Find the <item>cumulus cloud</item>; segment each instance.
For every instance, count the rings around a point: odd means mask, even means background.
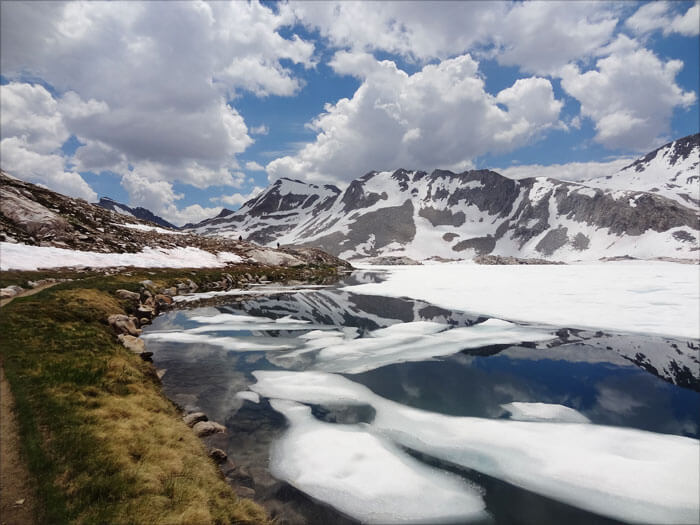
[[[361,52],[381,51],[398,54],[413,60],[424,62],[437,58],[444,59],[469,51],[495,57],[503,64],[520,66],[524,71],[537,74],[549,74],[571,61],[581,60],[591,55],[612,37],[618,20],[616,12],[606,4],[591,2],[531,2],[517,3],[495,2],[390,2],[374,3],[342,1],[338,2],[305,2],[291,4],[291,8],[303,23],[320,31],[334,46],[351,50],[352,54],[343,58],[361,58]]]
[[[77,172],[67,168],[65,159],[60,149],[63,144],[70,136],[59,109],[61,102],[54,99],[52,95],[42,86],[13,82],[0,87],[0,157],[2,161],[2,168],[12,175],[31,182],[42,184],[56,191],[91,201],[96,200],[97,195]]]
[[[285,176],[322,182],[350,180],[371,169],[430,168],[469,164],[472,159],[488,152],[511,150],[525,144],[558,123],[558,118],[562,103],[555,99],[549,80],[535,77],[518,80],[514,85],[493,96],[486,92],[483,79],[478,75],[478,63],[467,54],[427,66],[410,76],[390,61],[375,61],[371,68],[366,56],[354,57],[340,54],[332,64],[345,72],[351,72],[365,79],[351,99],[342,99],[334,104],[326,104],[325,109],[310,125],[317,133],[315,141],[305,146],[295,155],[274,160],[265,167],[272,178]]]
[[[144,207],[174,224],[180,226],[186,223],[195,223],[216,215],[221,211],[221,207],[205,208],[198,204],[190,205],[180,209],[177,206],[176,201],[180,200],[185,196],[174,191],[172,184],[163,180],[152,180],[151,176],[138,168],[125,174],[122,178],[122,185],[127,191],[129,195],[129,201],[131,205]]]
[[[237,193],[229,195],[225,195],[214,197],[209,200],[212,202],[220,202],[226,205],[237,208],[238,207],[249,200],[255,197],[262,192],[264,188],[256,186],[248,193],[246,194]]]
[[[264,167],[258,163],[254,161],[248,161],[250,162],[246,162],[245,167],[247,170],[254,171],[264,171]]]
[[[267,135],[269,132],[269,127],[263,124],[262,125],[256,126],[249,128],[249,133],[252,135]]]
[[[561,164],[542,165],[538,164],[522,165],[512,166],[505,168],[494,168],[495,171],[511,179],[520,179],[532,177],[545,177],[568,181],[581,182],[598,177],[611,175],[633,162],[635,158],[627,157],[623,157],[618,159],[602,162],[576,162]]]
[[[633,49],[628,42],[619,51],[597,61],[595,69],[583,73],[576,65],[569,65],[562,69],[562,87],[580,102],[582,116],[591,118],[595,124],[596,133],[595,140],[608,148],[644,151],[656,145],[665,139],[664,134],[668,133],[674,107],[688,107],[696,101],[696,95],[692,92],[685,92],[675,82],[676,75],[683,68],[683,62],[679,60],[663,61],[650,50],[643,48]]]
[[[61,95],[61,123],[85,145],[76,152],[76,165],[85,170],[125,172],[125,166],[144,164],[160,167],[159,180],[178,181],[202,187],[212,184],[235,184],[237,178],[229,173],[238,167],[235,158],[253,142],[243,118],[227,101],[245,89],[259,96],[295,94],[303,84],[284,63],[314,66],[314,45],[296,36],[283,37],[279,30],[295,20],[284,10],[277,13],[257,2],[174,2],[170,3],[48,2],[2,3],[2,71],[9,79],[29,73],[50,83]]]
[[[686,36],[697,36],[700,32],[700,3],[696,2],[682,14],[675,12],[674,5],[670,2],[658,1],[645,4],[625,21],[625,25],[634,32],[641,35],[659,30],[665,35],[676,33]]]

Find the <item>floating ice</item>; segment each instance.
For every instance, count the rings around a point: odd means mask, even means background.
[[[579,412],[569,407],[557,404],[518,402],[512,402],[501,406],[510,413],[510,420],[527,421],[550,421],[576,423],[590,423],[589,419]]]
[[[533,342],[552,339],[552,334],[529,327],[520,326],[501,320],[491,319],[482,323],[467,327],[451,328],[445,324],[421,321],[397,324],[370,332],[369,337],[348,339],[341,338],[339,332],[329,332],[324,338],[319,334],[314,334],[302,349],[280,357],[280,363],[284,364],[284,359],[293,360],[304,353],[316,351],[315,362],[311,365],[314,369],[353,374],[360,373],[394,363],[421,361],[434,357],[450,355],[465,349],[497,344],[513,344],[526,341]]]
[[[259,351],[282,350],[293,348],[295,345],[284,343],[277,338],[270,338],[269,343],[260,342],[261,338],[256,338],[254,342],[252,338],[246,337],[218,336],[211,336],[195,333],[178,331],[174,332],[165,331],[163,332],[149,332],[141,335],[141,339],[156,341],[174,343],[197,344],[204,344],[218,346],[228,350],[245,352],[246,351]]]
[[[204,325],[199,327],[188,329],[186,333],[199,333],[232,331],[249,330],[309,330],[310,326],[309,321],[293,319],[290,315],[279,319],[275,319],[259,316],[236,315],[228,314],[219,314],[210,316],[193,316],[190,320]]]
[[[411,457],[390,442],[372,434],[360,425],[339,425],[320,422],[313,417],[309,407],[288,401],[271,400],[272,407],[287,417],[291,426],[280,440],[273,445],[270,462],[271,473],[279,479],[284,480],[310,495],[365,523],[439,523],[483,519],[485,505],[477,488],[458,477],[428,466]]]
[[[258,394],[254,392],[250,391],[240,391],[236,393],[236,397],[240,399],[246,400],[256,404],[260,402],[260,398]]]
[[[363,294],[420,299],[441,307],[511,320],[583,328],[602,329],[693,338],[700,338],[700,273],[697,266],[658,262],[627,262],[620,263],[558,265],[525,265],[495,266],[471,264],[451,264],[390,267],[383,282],[346,287],[347,291]]]
[[[316,404],[368,404],[377,412],[370,428],[402,446],[503,480],[526,489],[595,513],[630,522],[661,524],[696,523],[700,507],[700,485],[698,467],[700,460],[700,443],[695,439],[631,429],[576,423],[516,421],[447,416],[404,406],[378,396],[365,387],[340,376],[321,372],[255,371],[257,382],[249,388],[263,396]],[[340,446],[332,449],[333,454],[342,453]],[[292,456],[295,452],[291,447],[287,452]]]

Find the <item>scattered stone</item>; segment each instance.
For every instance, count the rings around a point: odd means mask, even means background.
[[[144,281],[140,281],[139,285],[140,284],[146,288],[149,289],[149,288],[153,289],[155,286],[155,284],[150,280],[142,280]]]
[[[140,329],[136,328],[134,321],[135,318],[127,316],[123,314],[113,314],[108,317],[108,323],[117,333],[137,336],[141,333]]]
[[[169,287],[171,288],[167,288],[162,291],[162,294],[157,294],[156,296],[156,300],[158,296],[159,295],[174,296],[178,294],[178,289],[175,287]]]
[[[222,450],[218,448],[213,448],[215,449],[210,450],[209,455],[212,459],[218,463],[222,463],[226,461],[228,458],[227,453]]]
[[[199,422],[208,421],[208,418],[205,413],[201,412],[194,412],[183,416],[183,420],[187,426],[192,427]]]
[[[145,353],[145,345],[144,341],[139,338],[132,335],[120,334],[118,337],[119,341],[123,344],[123,346],[133,352],[133,353],[141,355],[141,354]]]
[[[24,289],[21,287],[16,285],[12,285],[5,288],[0,289],[0,298],[10,298],[14,297],[23,292]]]
[[[224,426],[218,423],[210,421],[200,421],[192,427],[195,433],[199,437],[203,437],[208,436],[212,434],[224,432],[226,430]]]
[[[154,298],[155,303],[161,305],[171,305],[173,301],[172,299],[169,295],[161,294],[156,294]]]
[[[137,314],[141,317],[148,319],[152,318],[154,315],[154,313],[153,309],[145,305],[141,305],[137,310]]]
[[[241,486],[236,486],[234,489],[238,497],[245,498],[251,499],[254,498],[256,494],[255,490],[249,487]]]
[[[158,369],[156,372],[156,374],[159,380],[162,380],[167,371],[167,369]]]
[[[150,324],[150,321],[151,322],[149,318],[142,318],[138,320],[140,321],[139,322],[140,326],[144,326],[145,325]]]
[[[137,301],[141,300],[140,299],[140,294],[123,289],[118,289],[120,290],[116,290],[115,295],[121,299]]]
[[[141,359],[148,362],[152,362],[152,360],[153,352],[147,351],[145,351],[140,354]]]
[[[478,264],[489,265],[560,265],[565,263],[558,261],[553,261],[535,258],[518,258],[510,256],[486,255],[480,255],[474,258],[474,262]]]

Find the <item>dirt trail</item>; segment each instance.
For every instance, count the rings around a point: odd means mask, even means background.
[[[34,525],[34,517],[35,497],[27,468],[20,456],[20,446],[14,411],[14,401],[0,362],[0,525]]]
[[[21,297],[30,296],[35,294],[43,290],[59,284],[58,282],[52,282],[50,283],[43,284],[31,289],[23,292],[13,297],[9,298],[5,298],[0,300],[0,307],[4,306],[16,298]]]
[[[17,424],[14,412],[14,400],[0,359],[0,525],[34,525],[36,500],[28,470],[20,455],[20,443],[17,431]],[[16,297],[33,295],[58,283],[49,283],[24,292]],[[0,306],[5,306],[15,297],[1,300]]]

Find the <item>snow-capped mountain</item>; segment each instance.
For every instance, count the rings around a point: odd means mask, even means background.
[[[617,174],[621,179],[603,179],[610,187],[596,187],[598,180],[582,184],[541,177],[513,180],[487,169],[456,173],[437,169],[430,174],[420,171],[371,172],[355,180],[342,192],[334,186],[318,186],[284,178],[277,181],[237,211],[192,228],[198,233],[239,237],[264,244],[308,244],[347,259],[381,256],[405,256],[422,259],[436,256],[451,259],[487,254],[568,261],[596,259],[613,256],[698,258],[698,209],[692,206],[692,187],[697,185],[698,155],[697,136],[672,143],[651,153]],[[623,190],[625,176],[631,178],[629,170],[635,170],[634,187],[655,181],[657,186]],[[672,181],[685,184],[684,190],[672,199],[660,187],[675,191]],[[662,174],[661,158],[667,168]]]
[[[616,173],[590,179],[584,183],[596,187],[614,190],[630,190],[650,192],[675,200],[683,205],[696,209],[700,208],[700,133],[685,137],[664,145],[641,158]]]
[[[128,217],[132,217],[154,223],[165,228],[178,229],[178,228],[161,217],[154,214],[148,209],[141,207],[137,207],[133,208],[107,197],[103,197],[96,204],[101,207],[119,213]]]

